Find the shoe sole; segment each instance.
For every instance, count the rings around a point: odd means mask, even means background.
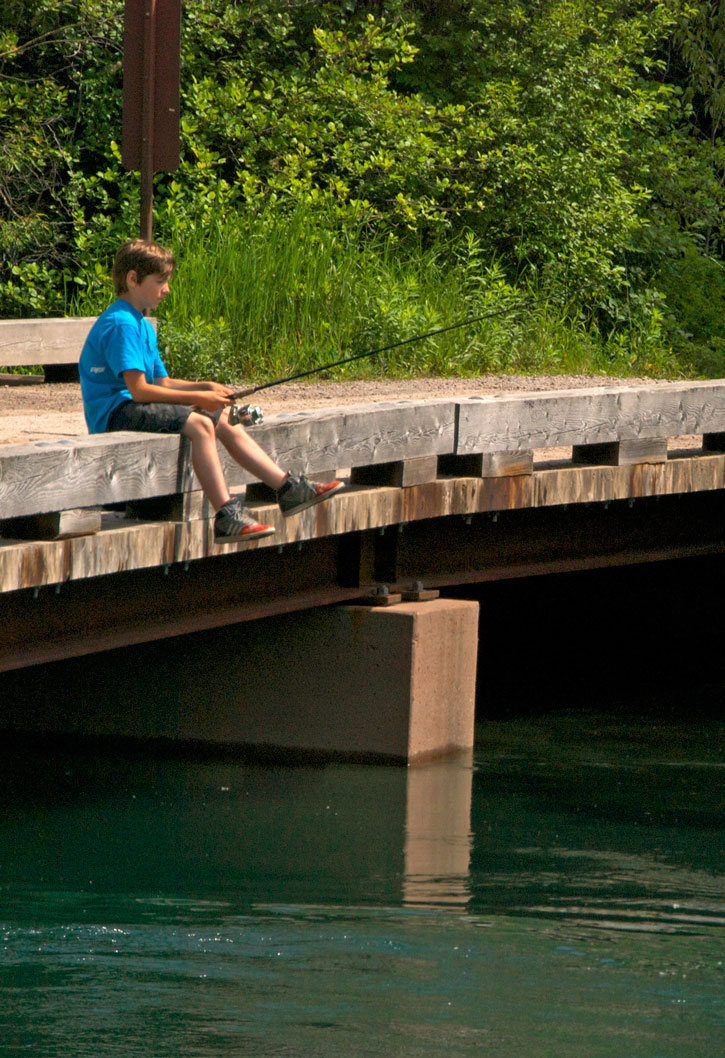
[[[312,506],[325,501],[340,492],[345,488],[345,483],[341,482],[338,486],[329,490],[322,495],[303,502],[286,511],[282,509],[282,514],[286,517],[296,514]]]
[[[275,531],[274,527],[269,527],[262,530],[243,533],[227,536],[220,536],[215,534],[215,543],[228,543],[243,542],[257,539],[269,536],[274,535]]]

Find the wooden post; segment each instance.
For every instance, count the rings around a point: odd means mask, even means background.
[[[153,199],[155,79],[156,13],[156,0],[145,0],[144,17],[142,121],[141,142],[141,196],[140,219],[140,237],[151,242],[153,235]]]
[[[155,172],[175,170],[179,160],[179,142],[180,0],[125,0],[122,160],[126,169],[141,171],[140,236],[150,240],[153,235],[153,177]]]

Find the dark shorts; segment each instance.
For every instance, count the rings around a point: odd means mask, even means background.
[[[139,403],[127,401],[113,410],[108,421],[106,432],[127,431],[170,433],[180,433],[185,425],[190,414],[194,411],[207,417],[218,423],[221,411],[206,412],[183,405],[160,403]]]

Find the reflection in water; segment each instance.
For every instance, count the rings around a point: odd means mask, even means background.
[[[289,1058],[481,1056],[498,1058],[711,1058],[720,1053],[725,1017],[722,929],[724,918],[722,767],[716,740],[721,724],[644,727],[560,718],[485,726],[474,758],[415,767],[270,767],[230,761],[32,751],[13,745],[0,754],[4,803],[0,827],[0,1056],[99,1058]]]
[[[415,905],[465,906],[470,898],[469,871],[472,845],[471,808],[473,762],[472,756],[420,765],[408,770],[403,892],[403,903]]]

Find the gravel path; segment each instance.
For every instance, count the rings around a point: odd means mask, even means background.
[[[250,399],[267,415],[307,408],[330,407],[366,402],[423,399],[446,399],[496,393],[551,390],[613,385],[632,385],[641,382],[653,383],[650,379],[621,379],[596,376],[552,376],[487,375],[468,379],[432,378],[405,380],[291,383],[264,390]],[[86,434],[79,384],[48,384],[35,382],[31,376],[0,376],[0,444],[35,442]]]

